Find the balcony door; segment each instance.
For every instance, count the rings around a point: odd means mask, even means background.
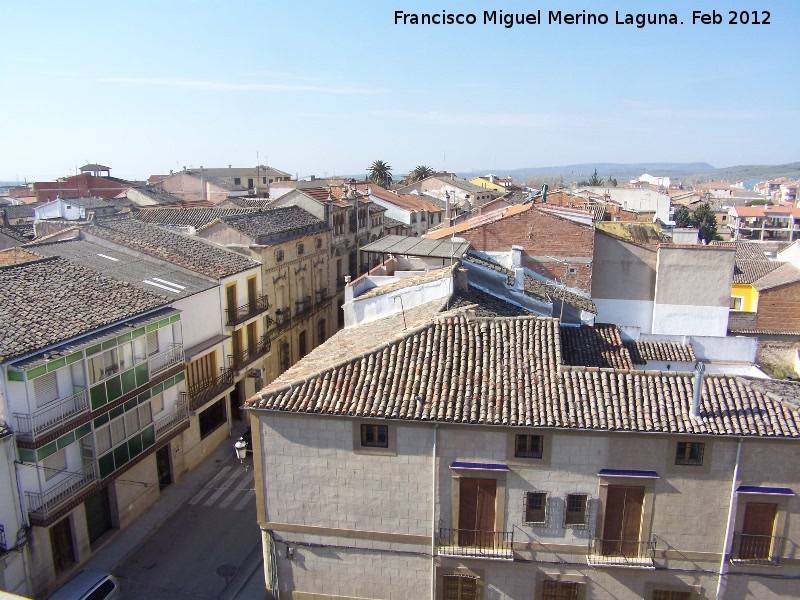
[[[237,317],[237,301],[236,284],[231,284],[226,287],[226,297],[227,319],[227,323],[233,322]]]
[[[637,557],[639,552],[642,512],[645,488],[637,486],[608,486],[603,530],[602,553],[607,556]]]
[[[470,546],[493,547],[495,523],[496,489],[497,481],[493,479],[481,479],[461,478],[459,492],[459,507],[458,538],[460,546]]]
[[[255,276],[247,280],[247,284],[248,304],[250,312],[255,312],[257,309],[257,280]]]
[[[770,558],[771,545],[777,511],[777,505],[773,503],[746,502],[740,542],[739,559],[748,560],[765,560]]]

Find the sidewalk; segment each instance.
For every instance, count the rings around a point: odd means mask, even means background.
[[[196,467],[187,473],[176,483],[169,486],[162,491],[158,500],[132,523],[124,529],[113,534],[94,554],[84,565],[88,568],[111,573],[133,552],[137,549],[157,530],[159,526],[191,499],[220,468],[220,464],[229,461],[234,455],[233,443],[240,437],[246,428],[248,422],[234,422],[232,436],[227,438]]]

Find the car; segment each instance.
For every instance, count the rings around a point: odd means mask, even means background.
[[[83,569],[76,574],[49,596],[46,600],[117,600],[122,597],[118,580],[113,575],[98,571]]]

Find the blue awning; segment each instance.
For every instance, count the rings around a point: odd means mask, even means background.
[[[465,469],[481,470],[504,471],[508,471],[510,470],[508,466],[504,464],[490,463],[466,462],[455,461],[450,464],[450,468]]]
[[[598,471],[598,476],[609,477],[620,477],[643,478],[659,478],[657,471],[643,470],[631,470],[609,469],[602,469]]]
[[[789,488],[757,486],[748,486],[742,485],[737,488],[736,492],[742,494],[758,494],[781,495],[786,495],[791,496],[796,494]]]

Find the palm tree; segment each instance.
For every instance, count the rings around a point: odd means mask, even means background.
[[[410,172],[408,176],[409,183],[414,183],[422,180],[434,174],[434,170],[430,166],[424,165],[419,165]]]
[[[387,188],[391,185],[393,180],[391,172],[392,167],[388,165],[385,161],[377,160],[372,163],[368,169],[367,179],[373,183]]]

